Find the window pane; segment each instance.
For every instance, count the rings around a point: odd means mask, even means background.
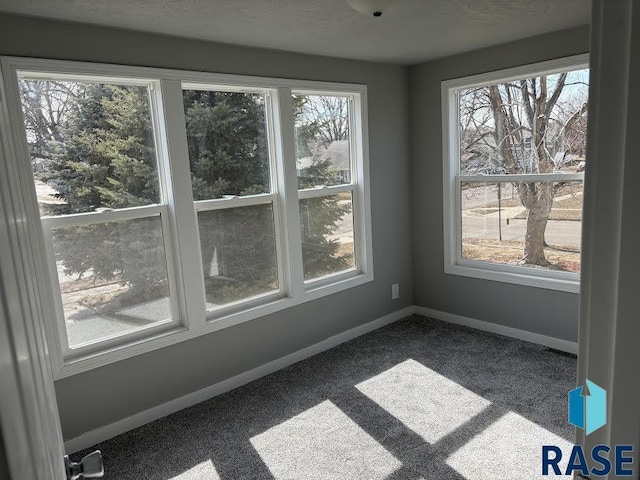
[[[41,80],[20,79],[19,86],[32,168],[41,215],[60,215],[94,211],[100,208],[122,208],[159,203],[160,199],[154,138],[148,87],[79,81]]]
[[[501,264],[521,265],[552,270],[580,272],[580,256],[583,186],[582,182],[539,183],[462,183],[461,197],[462,215],[462,258]],[[524,204],[535,205],[530,211]]]
[[[69,344],[73,347],[146,328],[171,320],[171,312],[164,242],[160,216],[76,227],[62,227],[53,229],[53,244]]]
[[[305,280],[311,279],[355,268],[355,257],[352,206],[352,197],[350,193],[300,200],[300,211],[304,276]]]
[[[221,198],[227,195],[243,196],[270,192],[270,177],[269,158],[266,123],[265,98],[264,94],[214,91],[185,90],[183,94],[194,201]]]
[[[514,174],[562,172],[575,172],[584,170],[585,162],[589,71],[584,69],[517,80],[509,82],[459,90],[459,107],[460,171],[462,175],[485,174]]]
[[[298,185],[300,189],[323,185],[327,186],[351,183],[351,162],[349,120],[349,98],[344,96],[294,95],[293,99],[295,122],[295,139],[298,181]]]
[[[255,206],[198,212],[198,219],[207,303],[208,310],[233,302],[279,290],[278,268],[273,210],[271,205]]]

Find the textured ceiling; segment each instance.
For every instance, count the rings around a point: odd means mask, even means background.
[[[589,24],[590,0],[400,0],[377,18],[355,12],[342,0],[56,0],[0,0],[0,12],[11,13],[110,26],[220,42],[347,58],[407,64],[445,56],[552,31]]]

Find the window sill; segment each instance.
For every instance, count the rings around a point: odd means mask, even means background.
[[[373,281],[373,274],[353,271],[337,275],[330,284],[315,285],[311,284],[304,294],[297,298],[287,297],[281,297],[274,300],[272,296],[264,299],[264,303],[256,305],[249,305],[244,309],[213,318],[199,325],[192,326],[191,328],[183,327],[172,328],[148,337],[113,346],[109,348],[66,359],[61,369],[53,372],[56,380],[64,378],[162,348],[262,317],[279,311]]]
[[[579,293],[580,287],[580,278],[579,274],[568,272],[554,272],[546,270],[539,270],[533,267],[528,267],[513,265],[500,265],[477,261],[463,261],[452,265],[445,265],[445,274],[459,275],[474,278],[515,284],[519,285],[573,293]]]

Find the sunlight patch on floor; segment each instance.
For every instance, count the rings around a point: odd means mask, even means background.
[[[468,480],[494,480],[500,478],[534,479],[543,478],[567,478],[560,476],[550,475],[542,477],[541,472],[541,455],[542,445],[556,445],[562,449],[564,461],[559,462],[562,472],[566,467],[566,460],[571,452],[572,444],[560,437],[519,415],[513,412],[509,412],[477,435],[458,450],[448,457],[447,464],[457,471]]]
[[[302,478],[306,480],[333,478],[366,478],[370,480],[384,480],[402,465],[397,459],[330,401],[327,400],[282,423],[252,438],[251,443],[276,479]]]
[[[194,478],[200,478],[210,480],[221,480],[211,460],[207,460],[189,469],[174,477],[172,477],[168,480],[179,480],[186,479],[190,480]]]
[[[409,359],[357,385],[356,388],[429,443],[434,443],[454,431],[490,405],[489,401],[428,368],[416,361]]]

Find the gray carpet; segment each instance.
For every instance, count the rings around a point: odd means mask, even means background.
[[[235,390],[97,445],[103,452],[107,479],[166,480],[316,479],[413,480],[482,480],[539,478],[541,444],[555,444],[568,449],[574,434],[566,419],[567,392],[575,385],[576,358],[541,346],[420,317],[412,316],[287,368]]]

